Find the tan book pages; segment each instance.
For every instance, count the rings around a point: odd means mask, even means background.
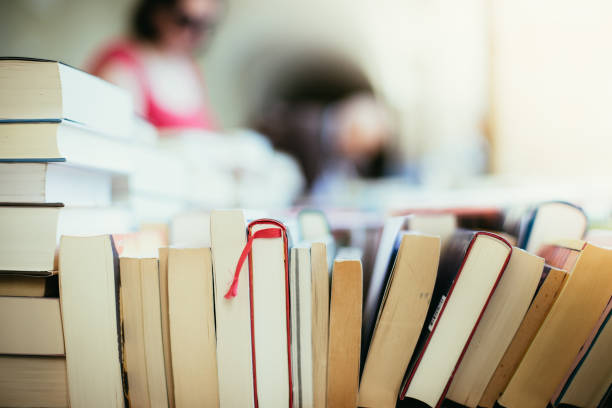
[[[501,359],[489,381],[478,405],[487,408],[492,408],[499,397],[505,389],[532,341],[562,289],[568,275],[565,271],[555,268],[551,268],[545,280],[531,304],[512,340]]]
[[[456,373],[446,398],[471,408],[475,408],[478,404],[491,377],[520,324],[530,304],[543,271],[544,263],[543,259],[518,248],[513,248],[512,255],[505,271],[482,317],[479,325]]]
[[[211,253],[209,247],[199,249],[170,249],[168,257],[168,284],[169,316],[175,404],[178,408],[199,406],[206,407],[219,407],[213,297]]]
[[[149,399],[152,407],[168,407],[168,401],[167,384],[164,357],[161,320],[161,310],[158,259],[153,258],[141,259],[141,282],[142,308],[145,312],[143,317],[146,360],[147,364],[147,378],[149,389]]]
[[[215,300],[219,389],[219,400],[222,407],[239,407],[250,408],[254,407],[253,392],[253,382],[249,292],[248,287],[249,283],[248,262],[245,262],[240,273],[237,296],[231,299],[223,298],[231,284],[239,257],[246,243],[246,225],[243,211],[236,210],[213,211],[210,216]]]
[[[123,359],[128,378],[128,398],[132,406],[168,407],[163,351],[159,294],[158,265],[157,259],[120,258],[121,273],[121,304],[124,344]]]
[[[357,402],[359,382],[361,334],[362,300],[362,269],[361,262],[357,260],[336,260],[333,267],[331,294],[329,340],[327,403],[329,408],[357,407]]]
[[[161,318],[162,336],[164,359],[164,364],[166,379],[166,387],[167,391],[169,408],[174,408],[175,404],[174,399],[174,385],[172,371],[171,348],[170,332],[168,314],[168,256],[169,248],[159,248],[159,282],[160,304]]]
[[[499,401],[501,405],[511,408],[515,407],[528,408],[545,406],[572,363],[595,323],[600,316],[612,293],[612,276],[609,272],[612,262],[612,251],[587,244],[583,250],[565,286],[559,296]]]
[[[47,279],[43,277],[39,277],[19,276],[10,275],[6,276],[0,276],[0,296],[10,296],[33,297],[42,297],[45,295],[46,283]]]
[[[118,328],[118,269],[118,264],[111,237],[107,235],[101,236],[83,237],[61,236],[59,262],[60,296],[65,343],[68,385],[71,406],[76,407],[108,408],[113,407],[120,408],[124,406],[124,393],[120,353],[121,346]]]
[[[150,407],[149,390],[146,372],[145,342],[143,330],[143,315],[140,270],[140,259],[134,258],[120,258],[121,292],[121,311],[124,343],[123,350],[124,367],[128,378],[128,398],[131,406],[142,407]]]
[[[52,408],[69,406],[66,376],[66,360],[62,357],[0,356],[0,407],[31,407]]]
[[[321,243],[313,243],[311,249],[312,291],[312,336],[313,368],[313,396],[315,408],[326,408],[327,374],[327,363],[329,316],[329,277],[326,248],[325,244]]]
[[[386,295],[381,305],[381,309],[365,363],[359,390],[359,407],[395,407],[403,378],[422,328],[430,302],[437,271],[440,252],[440,238],[426,235],[408,234],[403,237],[387,288]]]
[[[64,355],[64,340],[62,330],[59,299],[54,298],[0,297],[0,325],[2,333],[0,337],[0,354],[49,355]]]

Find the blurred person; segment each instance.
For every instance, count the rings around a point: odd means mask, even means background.
[[[135,9],[132,17],[130,34],[125,38],[110,43],[97,54],[90,65],[89,71],[132,92],[138,112],[157,128],[179,130],[184,129],[215,130],[217,126],[216,121],[207,101],[204,80],[202,73],[193,57],[209,39],[212,31],[219,19],[222,7],[222,0],[140,0]]]
[[[304,174],[311,195],[324,195],[338,187],[343,187],[350,179],[381,177],[387,172],[390,158],[389,149],[393,132],[389,108],[376,98],[367,78],[355,67],[343,60],[332,56],[310,55],[307,62],[296,59],[293,64],[296,70],[288,69],[269,93],[253,121],[255,129],[270,138],[275,148],[287,152],[296,158]]]

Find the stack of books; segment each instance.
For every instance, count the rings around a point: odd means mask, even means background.
[[[79,139],[90,140],[88,149],[95,150],[95,140],[103,138],[129,138],[132,132],[133,112],[129,94],[99,79],[57,62],[22,59],[0,59],[0,323],[3,329],[0,338],[0,406],[68,406],[64,341],[59,301],[56,252],[58,235],[63,232],[86,233],[109,220],[99,219],[100,212],[91,210],[108,208],[111,204],[112,181],[116,175],[79,161],[71,162],[74,146],[83,146]],[[121,220],[104,227],[122,231]]]

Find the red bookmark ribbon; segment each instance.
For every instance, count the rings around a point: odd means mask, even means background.
[[[243,265],[248,255],[251,253],[253,241],[254,239],[265,238],[282,238],[282,233],[281,229],[277,228],[267,228],[255,232],[254,234],[250,236],[240,256],[230,288],[224,296],[227,300],[237,296],[238,285],[240,273]]]

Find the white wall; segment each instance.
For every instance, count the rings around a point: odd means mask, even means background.
[[[609,177],[612,166],[610,162],[612,145],[612,2],[605,0],[541,0],[537,1],[521,0],[506,1],[496,0],[493,4],[493,72],[492,104],[494,113],[495,157],[495,170],[501,173],[527,177],[536,175],[562,178],[583,177],[588,185],[595,177]]]

